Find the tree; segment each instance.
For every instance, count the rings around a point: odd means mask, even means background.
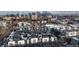
[[[25,15],[21,14],[21,18],[22,17]]]
[[[16,16],[19,16],[19,13],[17,13]]]
[[[6,16],[9,17],[8,13]]]
[[[15,17],[15,15],[14,14],[10,14],[11,17]]]

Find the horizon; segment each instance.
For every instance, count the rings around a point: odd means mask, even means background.
[[[14,14],[20,13],[23,14],[27,14],[33,12],[37,12],[35,11],[0,11],[0,15],[1,15]],[[67,15],[72,14],[79,14],[79,11],[47,11],[45,12],[49,12],[53,14],[60,14],[58,15],[63,14],[61,15],[65,15],[69,14]],[[38,12],[42,12],[44,11],[40,11]]]

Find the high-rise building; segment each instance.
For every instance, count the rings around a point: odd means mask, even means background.
[[[38,17],[36,12],[33,12],[32,15],[32,20],[37,20],[37,16]]]

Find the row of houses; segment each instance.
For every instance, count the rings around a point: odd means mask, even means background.
[[[52,28],[57,29],[59,31],[64,31],[67,37],[68,36],[74,36],[79,35],[79,25],[77,24],[69,24],[66,26],[59,24],[46,24],[45,26],[51,29]]]
[[[53,27],[53,29],[57,29],[59,31],[63,32],[64,30],[66,38],[68,36],[74,36],[79,35],[79,25],[77,24],[69,24],[66,26],[60,24],[56,24],[46,23],[48,24],[44,25],[45,26],[42,28],[46,29],[47,27],[49,32]],[[21,30],[22,28],[21,29],[22,25],[30,30],[31,28],[31,24],[27,22],[19,22],[18,24]],[[39,28],[39,29],[41,28],[37,27],[35,28]]]
[[[44,35],[46,36],[44,36],[40,37],[42,36],[38,37],[37,36],[31,37],[26,38],[28,37],[22,37],[22,40],[19,40],[15,41],[11,39],[9,39],[10,41],[9,40],[7,45],[10,46],[14,46],[19,45],[17,46],[22,45],[26,45],[26,46],[30,44],[35,44],[41,42],[43,43],[48,42],[53,42],[57,40],[58,39],[54,36],[51,36],[49,39],[49,36]]]

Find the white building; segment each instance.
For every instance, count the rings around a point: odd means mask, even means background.
[[[57,40],[57,38],[53,36],[49,39],[53,42]]]
[[[51,21],[53,21],[57,20],[57,18],[51,18]]]
[[[20,26],[24,25],[24,26],[28,25],[32,25],[30,23],[26,22],[19,22],[18,25]]]
[[[2,21],[0,21],[0,26],[6,27],[6,22]]]
[[[67,31],[66,34],[66,36],[70,36],[69,37],[73,36],[77,36],[77,32],[75,31]]]
[[[18,45],[25,45],[25,40],[19,40],[18,43]]]
[[[28,38],[26,43],[29,44],[29,41]]]
[[[31,37],[31,43],[33,44],[34,43],[38,43],[38,38],[37,37],[33,37],[32,39]]]
[[[43,37],[42,40],[42,42],[49,42],[49,37]]]
[[[73,28],[71,29],[78,30],[79,29],[79,25],[77,24],[71,24],[69,25]]]
[[[46,24],[45,26],[49,28],[52,28],[60,30],[61,28],[61,30],[65,30],[66,29],[65,26],[58,24]]]
[[[37,20],[38,16],[36,12],[35,11],[35,16],[33,13],[32,16],[32,20]]]
[[[12,17],[3,17],[4,20],[8,20],[8,21],[12,20]]]
[[[15,46],[16,45],[15,41],[9,41],[8,44],[8,46]]]
[[[42,20],[42,24],[44,23],[48,23],[47,22],[46,20]]]
[[[26,29],[27,27],[29,31],[31,28],[31,24],[27,22],[19,22],[18,24],[20,28],[21,31],[22,29],[22,27],[23,25]]]

